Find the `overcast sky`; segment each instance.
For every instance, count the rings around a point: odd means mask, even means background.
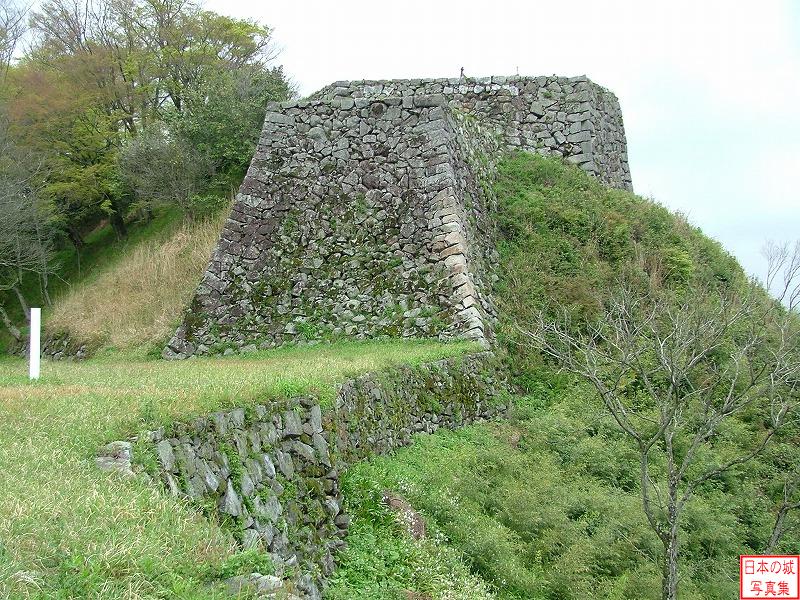
[[[499,1],[318,1],[252,2],[245,0],[209,0],[205,6],[220,13],[257,19],[274,29],[274,38],[283,51],[279,59],[303,96],[338,79],[422,77],[457,77],[462,65],[467,75],[585,75],[616,93],[623,109],[634,190],[681,212],[735,254],[749,272],[760,275],[764,269],[760,252],[765,240],[788,241],[800,238],[800,2],[771,0],[747,3],[699,0],[640,1]]]

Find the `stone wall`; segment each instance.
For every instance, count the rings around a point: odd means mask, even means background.
[[[507,148],[564,157],[578,165],[611,187],[632,190],[623,120],[618,100],[614,94],[583,76],[569,78],[554,76],[526,77],[511,76],[473,78],[339,81],[315,93],[311,98],[367,98],[374,99],[390,96],[411,97],[438,95],[452,107],[470,112],[501,134]]]
[[[50,333],[45,330],[41,345],[41,357],[50,360],[82,360],[89,357],[93,353],[93,348],[89,343],[81,342],[77,342],[67,333]],[[10,353],[16,356],[29,357],[30,341],[27,337],[12,348]]]
[[[291,567],[297,567],[288,588],[295,587],[299,596],[318,598],[320,586],[333,569],[335,552],[343,546],[350,519],[343,511],[339,477],[343,468],[369,456],[384,453],[409,443],[414,432],[435,432],[439,427],[454,428],[505,413],[503,384],[496,360],[490,352],[443,360],[416,367],[402,367],[359,377],[342,384],[332,406],[324,407],[314,398],[305,397],[217,413],[149,434],[158,458],[149,469],[173,494],[190,498],[199,506],[215,511],[236,531],[244,547],[261,547],[272,554],[279,578],[288,577]],[[115,454],[106,461],[120,460]]]
[[[618,103],[613,94],[583,77],[492,77],[479,79],[439,79],[339,82],[318,92],[311,99],[271,106],[253,159],[219,243],[180,327],[163,351],[166,358],[184,358],[193,354],[226,353],[272,347],[287,342],[349,338],[402,337],[469,338],[491,345],[496,314],[491,295],[497,257],[492,219],[494,162],[503,151],[518,149],[563,156],[613,187],[630,188],[624,130]]]
[[[344,98],[283,104],[267,114],[259,146],[218,244],[181,326],[164,351],[167,358],[270,347],[289,341],[345,338],[408,337],[466,338],[490,342],[496,312],[489,293],[497,260],[490,218],[494,200],[488,183],[499,146],[498,138],[473,119],[448,107],[440,98],[417,96],[376,100]]]

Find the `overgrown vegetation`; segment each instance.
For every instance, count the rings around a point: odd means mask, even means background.
[[[107,222],[117,240],[127,237],[131,224],[150,221],[159,210],[176,210],[190,220],[217,213],[240,183],[255,148],[268,101],[284,100],[293,92],[276,59],[270,29],[257,22],[226,17],[204,9],[199,3],[176,0],[93,1],[48,0],[35,6],[13,0],[0,0],[0,202],[3,214],[13,215],[0,235],[4,242],[13,238],[8,232],[19,231],[24,244],[0,244],[0,325],[16,343],[26,322],[28,305],[51,306],[50,284],[69,277],[73,261],[60,261],[68,249],[80,261],[92,232]],[[18,42],[25,33],[29,42],[22,50]]]
[[[642,511],[638,488],[638,457],[591,389],[568,378],[554,378],[535,395],[517,399],[515,418],[509,423],[479,426],[417,438],[415,444],[395,454],[358,466],[347,474],[359,483],[348,491],[361,498],[374,488],[399,490],[447,540],[473,572],[481,576],[500,600],[660,598],[661,590],[660,542],[652,532]],[[774,519],[774,501],[764,490],[764,481],[779,475],[782,460],[797,460],[797,449],[785,447],[767,460],[752,464],[703,489],[688,509],[683,537],[681,598],[729,600],[738,594],[738,554],[761,550],[769,536]],[[389,563],[403,559],[379,551],[387,534],[355,527],[350,544],[371,546],[366,566],[345,555],[344,573],[379,573]],[[796,522],[779,549],[792,553],[800,538]],[[738,424],[724,437],[735,439],[747,429]],[[372,598],[355,592],[351,598]]]
[[[0,596],[16,598],[220,598],[218,589],[206,587],[214,576],[259,565],[257,556],[237,557],[233,535],[193,510],[185,501],[169,496],[147,482],[113,477],[98,470],[94,464],[95,451],[112,439],[123,439],[139,431],[225,407],[245,406],[277,397],[311,392],[328,401],[334,395],[335,384],[352,375],[397,364],[426,362],[473,349],[472,344],[394,341],[320,346],[269,351],[245,358],[203,359],[179,362],[137,360],[123,355],[77,363],[45,363],[40,382],[28,383],[24,360],[0,359],[0,498]]]
[[[343,493],[345,500],[345,509],[353,518],[348,535],[348,545],[337,558],[344,566],[335,570],[325,597],[334,600],[407,600],[411,598],[446,598],[454,600],[490,600],[495,597],[480,577],[470,572],[458,551],[447,545],[446,538],[434,530],[421,540],[414,540],[382,502],[385,480],[375,476],[374,466],[359,465],[348,471],[343,480]]]
[[[493,586],[498,599],[661,598],[665,547],[642,511],[641,454],[597,396],[595,388],[559,371],[566,363],[544,357],[526,335],[536,323],[565,322],[578,333],[595,331],[588,326],[606,317],[626,273],[639,272],[645,280],[675,294],[675,309],[680,309],[680,295],[695,289],[745,291],[747,281],[736,261],[679,215],[629,193],[605,188],[578,169],[558,160],[521,154],[502,161],[496,189],[500,206],[502,272],[497,292],[501,318],[500,338],[514,385],[526,396],[517,402],[517,422],[419,438],[415,446],[356,469],[356,494],[368,494],[372,486],[399,489],[460,554],[472,570]],[[731,598],[737,594],[739,553],[759,553],[770,547],[780,515],[784,517],[778,550],[793,551],[800,540],[800,522],[790,507],[797,504],[797,429],[790,421],[783,422],[762,454],[717,473],[715,468],[758,448],[768,426],[770,399],[767,394],[743,402],[716,423],[689,475],[700,477],[685,505],[678,529],[680,598]],[[676,422],[675,448],[658,443],[648,457],[651,495],[667,493],[668,455],[683,460],[690,445],[683,445],[685,433],[703,422],[702,403],[688,403]],[[645,418],[653,398],[633,367],[622,374],[632,418]],[[737,358],[736,345],[715,348],[715,361],[693,385],[713,383],[714,364],[722,371],[727,357]],[[599,380],[619,374],[608,368],[598,373]],[[759,358],[746,354],[747,363],[756,367]],[[712,402],[724,401],[725,395],[712,394]],[[658,369],[657,363],[647,362],[646,369]],[[355,543],[383,543],[359,538]],[[579,359],[586,349],[574,348]],[[792,393],[792,383],[780,393]],[[696,302],[713,299],[697,295]]]

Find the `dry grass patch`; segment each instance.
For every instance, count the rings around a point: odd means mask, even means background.
[[[174,329],[183,309],[191,298],[218,238],[224,216],[196,223],[185,223],[167,239],[151,239],[140,243],[108,269],[88,281],[76,285],[58,301],[47,318],[48,330],[68,332],[76,340],[91,341],[94,345],[126,349],[151,346],[160,342]]]

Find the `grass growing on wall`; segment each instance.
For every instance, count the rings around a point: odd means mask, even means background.
[[[95,453],[104,443],[161,423],[234,405],[241,406],[279,396],[312,392],[331,399],[337,383],[355,374],[398,364],[414,364],[453,355],[475,348],[472,344],[394,341],[273,350],[246,357],[194,359],[180,362],[135,360],[118,357],[81,362],[44,362],[41,381],[29,384],[24,360],[0,359],[0,593],[0,597],[29,598],[216,598],[218,593],[206,586],[206,579],[223,569],[235,551],[231,536],[200,516],[183,501],[163,494],[158,487],[98,472],[94,464]]]

